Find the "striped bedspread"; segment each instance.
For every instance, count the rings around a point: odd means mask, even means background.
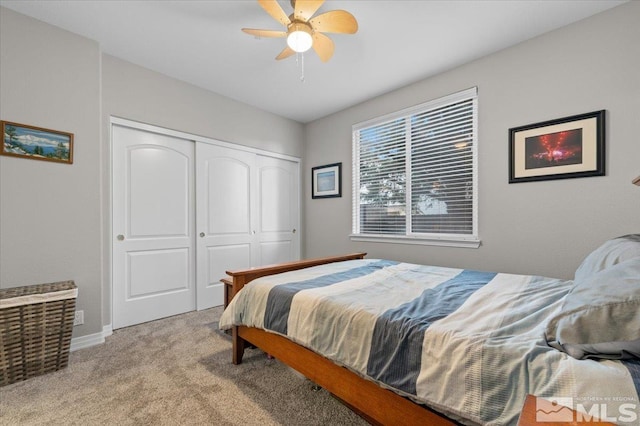
[[[222,316],[219,327],[225,329],[237,324],[261,328],[284,336],[381,385],[467,424],[516,424],[526,393],[551,398],[571,398],[589,413],[602,416],[601,407],[606,406],[607,416],[622,424],[640,424],[638,396],[640,392],[640,362],[577,360],[547,345],[544,334],[547,322],[559,308],[573,282],[549,278],[427,266],[372,259],[334,263],[261,278],[249,284],[235,297]]]

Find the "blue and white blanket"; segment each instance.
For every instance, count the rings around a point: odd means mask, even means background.
[[[261,328],[284,336],[383,386],[467,424],[515,424],[527,393],[549,398],[573,398],[574,408],[624,424],[639,424],[640,361],[577,360],[547,345],[544,334],[547,323],[557,311],[573,282],[550,278],[417,265],[383,260],[365,259],[335,263],[261,278],[250,283],[233,300],[220,319],[220,327],[224,329],[239,325]]]

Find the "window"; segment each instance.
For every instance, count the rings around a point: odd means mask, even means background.
[[[392,114],[355,125],[353,129],[353,239],[412,242],[418,243],[478,247],[477,226],[476,172],[477,128],[477,89],[473,88]]]

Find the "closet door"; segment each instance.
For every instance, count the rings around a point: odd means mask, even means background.
[[[195,305],[194,188],[194,145],[192,141],[132,128],[112,125],[113,157],[113,328],[119,328],[194,310]]]
[[[266,265],[299,260],[299,163],[267,156],[257,155],[258,181],[258,201],[259,221],[257,227],[258,244],[259,248],[259,265]]]
[[[198,142],[196,146],[197,230],[197,287],[198,291],[197,306],[199,310],[223,304],[223,289],[220,279],[226,276],[226,270],[241,269],[256,265],[257,259],[255,197],[254,192],[256,187],[255,154],[235,149]]]

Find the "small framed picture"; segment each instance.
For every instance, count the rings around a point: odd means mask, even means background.
[[[603,176],[605,172],[605,110],[592,112],[509,129],[509,155],[510,159],[509,170],[509,183],[595,176]]]
[[[312,168],[312,199],[321,198],[341,197],[342,176],[342,163],[335,163],[327,165],[315,167]]]
[[[0,121],[2,130],[3,142],[0,146],[0,155],[11,156],[37,160],[66,163],[73,164],[73,134],[69,133],[42,128],[34,126],[15,123],[4,121]]]

